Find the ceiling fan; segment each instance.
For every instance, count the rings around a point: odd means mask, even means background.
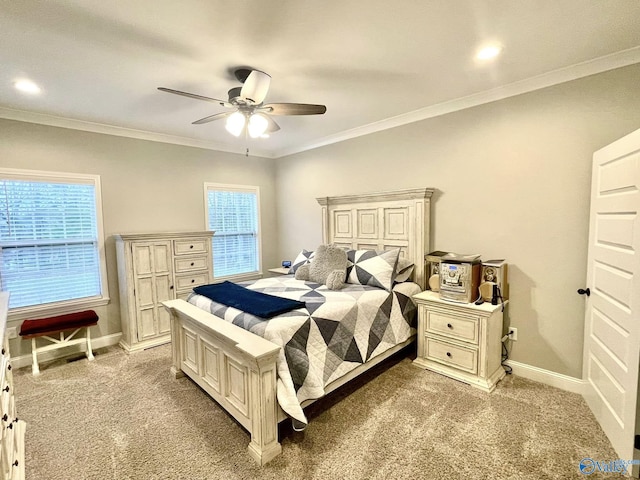
[[[271,77],[266,72],[244,68],[239,68],[234,71],[235,77],[244,85],[232,88],[228,92],[228,100],[226,101],[158,86],[158,90],[218,104],[233,111],[218,113],[197,120],[191,123],[198,125],[221,119],[226,119],[226,129],[235,136],[239,136],[244,132],[253,138],[263,137],[280,130],[280,126],[272,119],[270,115],[308,115],[325,114],[326,106],[313,104],[291,103],[264,103],[270,85]]]

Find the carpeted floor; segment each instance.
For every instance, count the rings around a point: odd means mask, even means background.
[[[96,360],[56,361],[42,366],[41,376],[33,378],[29,367],[15,372],[18,415],[28,422],[26,438],[26,478],[35,480],[126,479],[226,479],[549,479],[584,478],[577,465],[585,457],[606,461],[617,459],[614,451],[581,396],[509,375],[491,395],[413,365],[410,358],[402,355],[308,408],[311,423],[304,433],[293,432],[287,424],[281,427],[283,453],[263,468],[256,466],[246,452],[250,435],[188,378],[174,379],[170,376],[170,346],[163,346],[130,355],[115,347],[96,351]],[[587,478],[614,478],[613,473],[602,477],[594,473]]]

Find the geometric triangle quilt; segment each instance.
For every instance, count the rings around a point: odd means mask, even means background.
[[[294,279],[292,275],[276,277],[265,278],[252,282],[240,282],[239,284],[252,290],[304,302],[306,307],[291,311],[267,320],[215,302],[206,297],[194,294],[188,298],[188,302],[220,318],[263,337],[281,347],[277,363],[277,396],[279,404],[288,415],[306,425],[307,421],[300,404],[306,400],[321,398],[325,393],[325,386],[372,358],[407,339],[415,333],[416,308],[411,297],[421,291],[417,284],[406,282],[397,284],[391,292],[367,285],[346,284],[341,290],[330,290],[324,285]]]

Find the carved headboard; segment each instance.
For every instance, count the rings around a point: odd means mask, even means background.
[[[414,280],[421,288],[426,289],[425,255],[429,252],[430,224],[430,204],[434,190],[429,187],[389,192],[316,198],[322,208],[323,243],[333,243],[344,248],[382,250],[400,248],[400,256],[409,259],[415,264]]]

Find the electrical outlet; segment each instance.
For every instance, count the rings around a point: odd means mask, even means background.
[[[510,327],[509,330],[509,336],[512,341],[517,341],[518,337],[518,333],[517,328],[513,327]]]
[[[7,329],[7,335],[9,339],[12,339],[17,338],[17,327],[10,327],[8,328]]]

